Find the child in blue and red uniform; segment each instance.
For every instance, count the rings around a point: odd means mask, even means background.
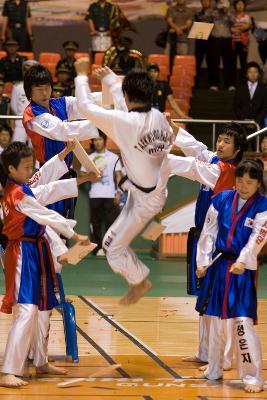
[[[53,83],[51,75],[48,69],[39,64],[33,66],[25,72],[24,81],[24,87],[25,93],[30,103],[26,108],[23,117],[23,124],[27,134],[31,140],[36,158],[41,165],[63,150],[67,141],[75,137],[79,140],[87,140],[93,138],[98,137],[98,131],[90,121],[84,119],[78,120],[82,118],[77,107],[77,102],[75,97],[60,97],[56,99],[51,98]],[[74,212],[74,202],[68,199],[49,206],[49,208],[58,212],[62,215],[69,218],[73,218]],[[73,159],[73,155],[71,152],[66,158],[66,163],[69,169],[69,173],[64,176],[64,178],[74,177],[71,167]],[[95,99],[101,98],[101,94],[95,94]]]
[[[6,293],[1,306],[1,312],[13,313],[13,323],[9,334],[3,363],[1,370],[0,385],[11,387],[23,386],[28,383],[16,377],[23,375],[24,366],[30,347],[34,343],[35,337],[39,335],[38,328],[38,309],[49,314],[51,309],[58,304],[57,296],[58,286],[52,256],[45,231],[45,226],[51,226],[57,233],[77,241],[85,239],[72,230],[77,221],[67,220],[57,213],[47,209],[45,205],[63,198],[77,195],[77,183],[76,179],[58,181],[32,189],[27,183],[32,172],[33,164],[32,150],[23,143],[19,142],[14,142],[3,151],[1,158],[2,162],[1,169],[1,183],[4,187],[4,195],[2,201],[2,206],[4,214],[4,232],[8,238],[5,259],[5,271]],[[36,347],[37,354],[35,358],[36,362],[34,364],[40,372],[59,373],[64,373],[64,371],[47,363],[47,355],[44,348]],[[42,342],[45,346],[46,342],[45,337]]]
[[[232,334],[235,340],[235,348],[239,374],[245,385],[245,390],[249,392],[260,392],[263,386],[261,346],[253,325],[257,318],[256,272],[257,266],[257,254],[266,241],[267,225],[267,197],[260,194],[259,189],[263,182],[263,169],[261,161],[251,160],[244,160],[238,166],[236,172],[236,190],[226,191],[220,193],[212,199],[212,203],[208,211],[203,229],[198,243],[197,254],[197,274],[199,278],[207,275],[208,279],[202,281],[196,309],[202,315],[206,315],[210,320],[209,352],[208,367],[201,376],[211,380],[221,378],[223,374],[223,360],[224,336],[222,330],[223,319],[233,319],[233,330]],[[212,259],[219,253],[223,254],[207,269]]]

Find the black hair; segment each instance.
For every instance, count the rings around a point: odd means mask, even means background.
[[[244,151],[246,151],[248,146],[246,135],[246,131],[244,127],[240,124],[232,121],[232,122],[225,124],[219,131],[218,136],[224,134],[230,137],[234,137],[234,149],[239,151],[236,156],[235,160],[238,162],[242,159]]]
[[[11,138],[13,134],[13,131],[11,127],[6,124],[1,125],[0,123],[0,132],[4,131],[2,130],[8,131],[8,132],[10,136]]]
[[[156,63],[150,63],[149,65],[148,63],[147,70],[148,72],[152,70],[157,70],[155,71],[160,72],[160,68],[158,64]]]
[[[30,100],[33,86],[37,86],[41,85],[50,84],[51,88],[53,88],[53,80],[50,71],[45,67],[39,64],[35,65],[34,65],[25,72],[24,79],[24,89],[27,99]]]
[[[144,104],[151,107],[152,97],[154,84],[147,71],[142,69],[133,69],[126,75],[123,81],[122,86],[122,90],[124,94],[127,94],[129,101],[132,102]]]
[[[254,68],[258,69],[259,74],[263,73],[262,72],[262,70],[258,63],[254,61],[252,61],[248,63],[247,62],[245,71],[247,75],[247,73],[250,68]]]
[[[6,185],[7,177],[8,179],[9,172],[8,168],[10,165],[16,168],[17,168],[21,160],[22,159],[31,156],[33,156],[33,152],[31,148],[23,142],[15,141],[7,146],[3,151],[1,155],[0,170],[0,182],[3,187]]]
[[[247,5],[247,4],[246,0],[236,0],[233,2],[233,6],[235,10],[236,8],[236,4],[241,1],[244,5],[244,9],[246,9]]]
[[[107,135],[102,131],[99,129],[98,128],[99,137],[101,137],[104,141],[104,145],[106,146],[107,139]],[[95,151],[94,139],[97,139],[97,137],[93,139],[92,142],[91,147],[92,151]]]
[[[242,177],[246,174],[248,174],[251,179],[256,179],[261,185],[261,189],[263,189],[263,193],[265,188],[264,185],[263,175],[264,173],[264,166],[263,162],[259,159],[245,159],[247,160],[242,160],[238,165],[236,169],[236,174],[235,172],[236,177]]]

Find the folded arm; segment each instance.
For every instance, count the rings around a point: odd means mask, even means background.
[[[215,244],[218,232],[218,211],[211,205],[206,216],[204,225],[198,242],[197,249],[197,268],[204,267],[210,264],[212,260],[212,255],[215,248]]]

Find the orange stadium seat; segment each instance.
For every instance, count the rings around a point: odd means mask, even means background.
[[[175,99],[176,102],[182,111],[186,114],[188,114],[189,113],[190,105],[188,100],[186,99]],[[170,106],[170,105],[167,101],[166,106],[166,111],[169,112],[170,112],[172,118],[177,118],[177,116]]]
[[[194,87],[194,79],[193,81],[192,77],[188,76],[172,75],[170,78],[170,85],[173,86]]]
[[[169,72],[168,68],[164,65],[160,65],[160,69],[159,80],[168,80]]]
[[[39,56],[39,60],[40,64],[41,64],[47,68],[48,68],[52,75],[52,78],[55,79],[56,67],[57,64],[61,57],[59,53],[41,52]]]
[[[170,62],[169,55],[163,54],[149,54],[147,60],[148,64],[152,63],[156,63],[160,66],[164,65],[165,67],[166,65],[168,72],[170,68]]]
[[[0,51],[0,59],[6,56],[6,51]]]
[[[172,86],[171,89],[172,89],[174,98],[183,99],[190,99],[192,96],[192,88],[177,86]]]
[[[21,52],[19,51],[18,53],[19,55],[27,57],[28,60],[34,60],[34,53],[32,52]]]
[[[96,64],[102,66],[102,64],[104,56],[104,52],[97,52],[96,54],[95,52],[94,60],[94,64]]]
[[[196,66],[196,60],[195,56],[191,55],[176,55],[174,61],[174,65],[179,65],[183,64],[188,65],[192,65]]]
[[[118,147],[115,142],[114,142],[108,137],[107,139],[106,146],[108,150],[119,150]]]
[[[85,52],[78,52],[76,53],[75,54],[75,58],[77,59],[85,57],[86,58],[90,58],[89,53]]]

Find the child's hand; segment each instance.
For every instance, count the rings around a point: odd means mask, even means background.
[[[58,156],[61,161],[63,161],[67,155],[75,149],[75,141],[73,139],[69,139],[66,146],[58,155]]]
[[[83,173],[82,176],[78,177],[77,180],[77,185],[84,184],[82,183],[90,182],[95,183],[101,180],[101,175],[99,175],[93,172],[88,172],[90,173]]]
[[[198,267],[196,270],[196,274],[197,278],[201,278],[205,276],[207,271],[207,268],[205,267]]]
[[[245,264],[240,262],[239,262],[232,264],[232,265],[230,269],[230,272],[234,274],[240,275],[244,273],[245,271]]]
[[[62,264],[63,265],[67,265],[68,263],[67,259],[63,257],[65,256],[63,255],[59,256],[57,258],[58,263]]]
[[[83,57],[79,59],[74,63],[76,72],[78,76],[86,76],[89,74],[90,66],[90,62],[89,58]]]
[[[71,239],[77,242],[81,242],[82,245],[88,245],[90,244],[90,240],[88,236],[79,234],[75,232]]]

